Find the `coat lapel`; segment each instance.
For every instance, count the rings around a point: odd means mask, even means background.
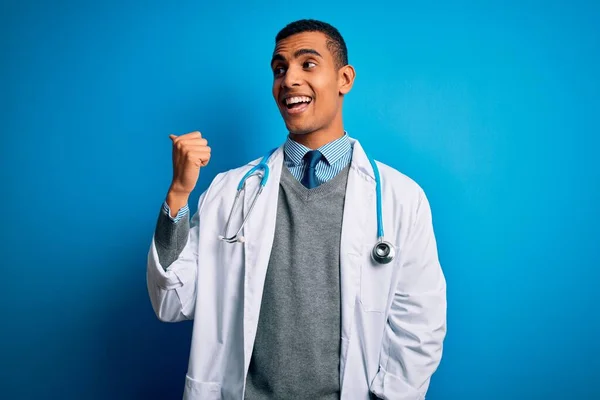
[[[245,374],[248,370],[249,364],[258,323],[259,313],[265,279],[273,242],[275,230],[280,178],[283,161],[283,145],[273,153],[268,162],[270,170],[268,180],[252,211],[243,231],[245,239],[244,248],[244,293],[243,316],[244,346],[244,358]],[[260,184],[260,177],[252,176],[247,180],[244,198],[243,216],[247,216]]]
[[[372,168],[364,151],[358,141],[353,140],[353,155],[348,178],[344,208],[340,253],[340,274],[342,317],[342,329],[341,334],[342,340],[340,360],[340,373],[341,387],[343,387],[343,382],[349,342],[352,335],[352,329],[357,301],[357,292],[360,285],[360,272],[362,253],[366,243],[375,242],[376,238],[366,237],[365,232],[372,230],[364,228],[368,225],[368,213],[376,213],[375,184]]]

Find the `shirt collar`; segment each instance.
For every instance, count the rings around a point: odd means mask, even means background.
[[[321,152],[329,165],[332,165],[350,151],[352,147],[350,139],[346,131],[342,137],[324,145],[317,149]],[[287,159],[293,166],[302,165],[304,157],[311,149],[291,139],[288,134],[288,137],[284,145],[284,152]]]

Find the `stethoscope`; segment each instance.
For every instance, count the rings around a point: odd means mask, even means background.
[[[267,161],[278,148],[275,148],[262,158],[260,162],[246,173],[238,184],[237,191],[232,208],[226,223],[225,230],[225,235],[227,235],[231,219],[239,199],[242,193],[245,189],[245,184],[247,179],[256,172],[262,171],[262,176],[259,188],[251,204],[248,212],[237,232],[231,237],[220,235],[218,238],[228,243],[244,242],[245,238],[240,234],[252,211],[258,198],[262,192],[268,180],[270,171]],[[374,261],[380,264],[386,264],[391,262],[395,256],[395,248],[391,243],[384,240],[384,234],[382,214],[381,180],[378,167],[372,158],[368,158],[374,172],[376,186],[377,218],[377,230],[378,240],[372,249],[371,256]]]

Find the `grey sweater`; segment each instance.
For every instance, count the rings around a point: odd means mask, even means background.
[[[176,260],[183,250],[187,242],[189,234],[190,226],[189,216],[182,217],[176,224],[170,218],[162,206],[157,221],[155,228],[155,243],[160,264],[165,270]]]
[[[282,169],[274,242],[268,267],[263,294],[256,338],[247,379],[246,399],[339,399],[339,368],[341,312],[340,305],[339,258],[343,209],[348,171],[347,166],[336,177],[314,189],[307,189],[293,177],[286,167]]]
[[[344,200],[349,167],[344,168],[336,177],[314,189],[307,189],[284,167],[282,171],[279,193],[275,236],[265,282],[256,337],[246,383],[245,399],[339,399],[339,367],[341,316],[339,270],[339,257]],[[161,211],[156,228],[156,243],[159,260],[165,269],[176,259],[185,245],[189,229],[189,222],[184,218],[175,225],[165,213]]]

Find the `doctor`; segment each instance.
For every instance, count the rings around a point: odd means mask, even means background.
[[[342,122],[342,101],[353,85],[356,70],[348,64],[346,44],[337,30],[329,24],[313,20],[299,20],[288,25],[277,34],[271,65],[273,76],[273,96],[289,132],[287,140],[274,151],[239,168],[218,174],[198,201],[198,211],[189,218],[188,199],[197,182],[200,169],[210,161],[210,147],[199,131],[171,137],[173,145],[173,180],[160,211],[148,255],[147,284],[152,306],[160,321],[194,320],[191,351],[184,389],[184,399],[411,399],[423,399],[440,361],[446,329],[446,283],[438,259],[429,203],[422,189],[413,180],[385,164],[371,161],[358,141],[347,135]],[[243,187],[236,205],[237,187]]]

